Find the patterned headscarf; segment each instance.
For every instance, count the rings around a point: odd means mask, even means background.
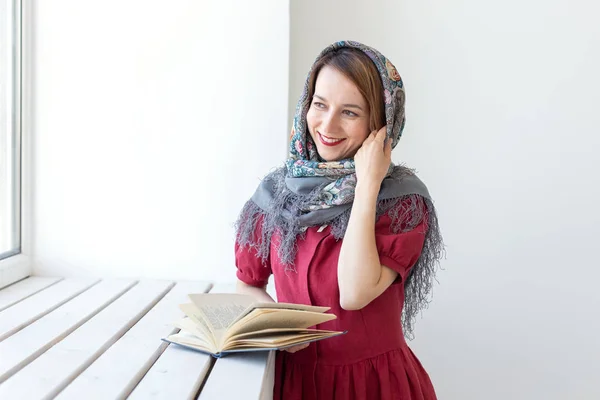
[[[297,106],[290,138],[290,155],[284,166],[277,169],[265,177],[250,200],[245,205],[236,224],[238,245],[255,248],[258,256],[266,265],[273,249],[280,261],[289,270],[293,271],[297,247],[296,242],[304,233],[308,227],[330,225],[332,235],[337,239],[343,238],[349,221],[356,183],[355,163],[353,159],[329,162],[322,161],[307,129],[306,116],[312,100],[309,96],[310,78],[315,67],[313,63]],[[405,167],[391,164],[388,174],[382,183],[378,197],[377,216],[388,214],[392,221],[391,230],[397,233],[411,230],[426,218],[428,227],[422,252],[404,283],[405,301],[402,319],[405,336],[411,338],[416,314],[427,306],[438,263],[444,248],[433,203],[426,187],[413,171]],[[404,105],[405,99],[403,83],[394,65],[376,50],[357,42],[339,41],[325,48],[316,59],[315,64],[323,57],[341,48],[352,48],[364,52],[375,65],[381,78],[384,96],[387,140],[392,140],[392,148],[397,145],[405,125]],[[278,239],[276,243],[271,243],[275,232]],[[255,232],[261,232],[258,238]]]
[[[315,144],[307,129],[306,116],[311,104],[309,83],[317,62],[325,56],[339,49],[352,48],[362,51],[372,60],[380,75],[383,86],[387,132],[387,138],[392,140],[392,149],[397,145],[405,125],[405,114],[404,110],[405,96],[403,82],[394,65],[386,58],[376,50],[357,42],[351,41],[340,41],[329,46],[320,53],[310,70],[301,96],[297,106],[291,134],[289,158],[286,163],[288,176],[296,178],[314,176],[322,176],[336,179],[324,188],[320,196],[315,200],[315,204],[310,204],[310,210],[314,210],[339,205],[351,203],[354,197],[354,188],[356,184],[355,165],[353,159],[329,162],[322,162],[317,152]]]

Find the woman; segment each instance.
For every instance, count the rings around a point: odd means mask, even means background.
[[[312,67],[297,107],[291,136],[290,155],[285,166],[267,175],[242,211],[237,226],[236,261],[239,292],[251,294],[262,301],[273,301],[265,290],[270,274],[274,275],[278,301],[328,306],[338,319],[319,325],[319,329],[349,331],[344,335],[278,352],[274,393],[275,399],[435,399],[435,392],[427,374],[404,340],[404,335],[411,336],[415,316],[426,304],[443,246],[432,201],[424,184],[409,169],[391,164],[391,150],[397,145],[404,126],[404,90],[402,81],[393,64],[377,51],[358,42],[337,42],[323,50]]]

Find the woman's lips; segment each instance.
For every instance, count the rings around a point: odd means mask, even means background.
[[[321,134],[321,133],[317,131],[317,132],[319,139],[323,145],[332,147],[338,145],[344,141],[346,139],[340,139],[330,138]]]

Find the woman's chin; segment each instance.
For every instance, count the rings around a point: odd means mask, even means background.
[[[339,161],[343,159],[344,158],[338,155],[320,154],[321,157],[324,161],[329,162],[334,162]]]
[[[339,161],[343,159],[344,159],[344,153],[340,151],[336,151],[332,149],[328,148],[317,147],[317,150],[321,159],[322,159],[327,162],[332,162]]]

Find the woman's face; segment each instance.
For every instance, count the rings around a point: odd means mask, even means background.
[[[307,116],[307,125],[310,134],[317,147],[318,154],[326,161],[337,161],[353,157],[369,134],[369,125],[370,117],[367,103],[354,83],[333,67],[325,66],[320,71],[317,77],[314,95]]]

